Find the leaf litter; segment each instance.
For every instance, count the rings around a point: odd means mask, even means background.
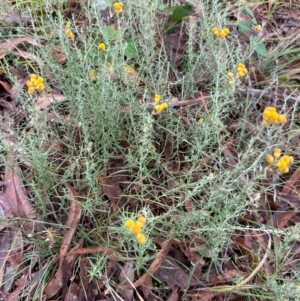
[[[134,254],[123,255],[125,251],[96,241],[96,246],[90,246],[80,235],[80,228],[93,222],[85,220],[83,200],[87,191],[86,187],[79,189],[69,183],[65,187],[69,195],[69,206],[61,238],[58,249],[54,239],[51,245],[58,265],[54,266],[43,292],[48,300],[132,300],[141,299],[141,293],[149,300],[180,300],[184,294],[190,300],[243,300],[236,291],[263,284],[268,274],[274,273],[276,263],[268,253],[285,238],[282,231],[299,224],[300,218],[299,180],[300,170],[298,166],[287,176],[281,178],[284,183],[273,191],[267,186],[273,182],[273,175],[268,174],[265,184],[259,184],[262,192],[256,199],[260,210],[253,210],[250,205],[238,224],[249,226],[258,223],[279,231],[273,237],[257,229],[232,233],[231,246],[220,251],[219,257],[231,260],[218,261],[218,266],[200,254],[208,250],[205,240],[191,233],[192,239],[174,238],[171,230],[167,240],[158,236],[155,240],[155,257],[150,261],[146,270],[137,272]],[[23,174],[25,159],[10,137],[18,135],[14,128],[9,130],[8,123],[12,120],[17,124],[28,123],[33,128],[19,103],[20,91],[1,73],[1,112],[7,124],[1,124],[2,134],[9,149],[6,155],[6,166],[1,175],[2,184],[0,194],[1,237],[0,246],[0,288],[5,300],[15,300],[30,294],[22,291],[40,277],[43,264],[36,270],[22,265],[31,243],[25,243],[25,238],[41,229],[36,225],[40,219]],[[275,26],[266,18],[273,8],[270,1],[269,5],[248,5],[241,14],[236,4],[228,4],[227,8],[232,12],[232,19],[236,21],[240,30],[240,41],[242,49],[248,46],[252,37],[258,37],[267,51],[278,41],[272,40],[274,36],[292,39],[299,25],[298,14],[282,6],[275,10],[275,20],[284,27]],[[127,204],[133,212],[137,203],[132,194],[143,191],[144,182],[130,186],[136,175],[133,171],[124,172],[124,157],[113,154],[109,164],[114,167],[105,174],[98,174],[99,194],[107,198],[112,215],[120,217]],[[197,27],[197,17],[203,17],[200,1],[192,1],[197,7],[195,11],[196,17],[187,12],[187,5],[175,7],[176,17],[169,15],[165,20],[174,32],[166,32],[157,25],[157,47],[162,49],[164,57],[171,62],[174,70],[180,70],[187,54],[189,39],[186,26]],[[172,175],[183,178],[188,171],[193,177],[192,186],[203,174],[198,172],[198,167],[204,168],[217,164],[210,154],[197,166],[190,166],[184,163],[184,145],[175,157],[176,143],[168,136],[159,146],[154,146],[154,151],[163,155],[166,165],[165,175],[153,175],[155,190],[152,195],[144,195],[147,200],[158,194],[162,203],[172,206],[175,200],[165,195],[165,189],[159,185],[166,179],[168,190],[177,189]],[[294,89],[298,80],[299,66],[297,59],[287,62],[283,56],[275,58],[285,66],[281,71],[288,76],[278,91],[265,91],[264,85],[272,81],[261,65],[251,71],[250,78],[254,85],[245,92],[260,99],[259,104],[265,105],[266,99],[279,98],[278,103],[288,103],[291,107],[299,100],[296,92],[286,98],[285,89]],[[209,90],[203,85],[195,95],[187,100],[183,99],[179,88],[175,85],[171,90],[173,94],[168,104],[173,108],[187,131],[194,125],[189,114],[202,108],[207,118],[212,120]],[[6,39],[0,43],[0,60],[12,56],[32,61],[45,71],[51,84],[54,75],[47,71],[41,58],[32,51],[33,47],[41,48],[46,46],[31,37]],[[53,89],[50,93],[36,96],[35,104],[53,123],[57,122],[53,113],[59,106],[68,104],[69,98]],[[237,146],[251,131],[240,137],[235,137],[223,143],[222,151],[218,151],[225,159],[227,169],[234,171],[240,161]],[[283,275],[299,269],[299,242],[292,239],[289,243],[289,255],[279,268]],[[92,270],[91,259],[87,255],[106,255],[106,275],[91,278],[88,272]],[[186,217],[199,213],[194,199],[186,199],[187,192],[182,189],[177,192],[184,201],[186,216],[176,216],[177,220],[183,222]],[[75,15],[77,23],[86,22],[81,4],[70,1],[64,15]],[[54,60],[63,67],[69,62],[62,46],[57,46],[52,55]],[[10,72],[16,75],[20,85],[24,85],[25,77],[15,66],[10,66]],[[133,76],[135,86],[146,84],[143,76],[134,72],[134,76],[127,73],[128,80]],[[166,209],[154,202],[148,208],[158,216]],[[253,29],[253,25],[264,20],[267,24],[261,35]],[[233,134],[238,124],[224,119],[226,130]],[[198,70],[199,84],[211,80],[211,76]],[[121,297],[112,295],[113,290],[107,288],[108,278],[112,279],[116,290]],[[167,289],[160,295],[157,291],[157,282],[167,284]],[[130,104],[119,111],[123,114],[134,111],[135,105]],[[108,9],[106,21],[115,28]],[[257,55],[266,56],[265,50],[256,49]],[[155,104],[148,101],[146,108],[151,110]],[[21,111],[21,118],[17,120],[13,114]],[[125,151],[130,151],[130,145],[124,141]],[[239,184],[245,184],[246,180],[241,175]],[[197,225],[193,223],[190,230],[197,231]],[[8,16],[11,22],[15,22],[15,16]],[[63,119],[67,119],[66,112],[62,110]],[[143,101],[136,102],[138,106],[144,105]],[[174,77],[176,73],[170,72],[170,79]],[[120,80],[119,74],[111,80]],[[137,55],[132,52],[131,60]],[[8,275],[12,275],[9,280],[5,279]],[[81,134],[78,126],[78,138]],[[236,284],[236,278],[242,280]],[[205,193],[200,196],[205,200]],[[213,175],[206,177],[213,179]]]

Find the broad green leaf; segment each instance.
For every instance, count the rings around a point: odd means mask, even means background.
[[[268,52],[264,43],[261,42],[259,43],[255,46],[255,51],[259,54],[264,57],[267,57],[268,56]]]
[[[181,5],[183,6],[179,6],[175,7],[175,8],[172,13],[172,20],[175,21],[179,21],[183,18],[189,16],[192,10],[192,6],[190,5]]]
[[[255,19],[255,17],[252,11],[249,7],[245,6],[244,5],[244,9],[247,14],[252,18]]]
[[[239,31],[244,32],[248,32],[252,27],[254,23],[252,23],[254,22],[250,20],[248,21],[242,22],[238,24]]]
[[[116,29],[115,28],[114,24],[108,26],[106,26],[103,31],[104,31],[104,34],[103,34],[105,38],[111,40],[115,40],[117,36],[118,33]]]
[[[128,39],[124,42],[126,42],[126,47],[124,51],[124,54],[128,60],[129,59],[136,58],[138,55],[137,48],[136,50],[135,44],[136,44],[134,40],[130,39]]]

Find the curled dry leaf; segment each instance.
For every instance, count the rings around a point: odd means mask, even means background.
[[[60,260],[58,269],[51,281],[49,283],[45,290],[45,292],[48,298],[52,297],[60,290],[67,279],[63,279],[63,275],[67,273],[65,266],[67,266],[70,270],[75,262],[74,255],[70,258],[65,257],[67,253],[71,243],[76,230],[76,228],[81,216],[81,205],[78,199],[76,191],[69,185],[67,185],[70,195],[70,210],[68,218],[66,222],[66,226],[70,227],[64,235],[62,241],[60,249]],[[82,247],[83,241],[76,246],[76,250],[77,249]]]
[[[4,274],[7,275],[6,271],[6,265],[7,257],[9,253],[10,245],[11,238],[10,235],[3,235],[3,233],[0,237],[0,288],[1,288],[3,284]]]
[[[179,299],[178,288],[179,287],[174,287],[172,290],[172,291],[167,300],[168,301],[177,301]]]
[[[48,107],[53,103],[59,103],[64,101],[68,98],[67,97],[61,94],[47,94],[38,98],[36,102],[39,109],[43,109]]]
[[[21,170],[16,161],[13,153],[9,153],[7,157],[7,164],[5,170],[5,181],[6,183],[4,191],[6,197],[5,200],[10,203],[6,205],[8,208],[10,207],[14,215],[22,218],[31,219],[35,218],[36,214],[31,205],[26,194],[26,191],[23,185],[23,183],[20,177],[21,173]]]
[[[287,194],[292,194],[296,185],[296,184],[300,177],[300,165],[291,176],[286,183],[282,190],[282,193]]]
[[[134,271],[133,262],[127,262],[123,267],[119,275],[119,279],[120,291],[124,297],[127,301],[133,300],[133,297],[134,291],[133,287],[126,289],[128,288],[122,288],[122,286],[125,286],[130,287],[134,280]]]
[[[61,46],[58,46],[53,50],[52,55],[55,60],[56,61],[62,65],[66,63],[67,59],[67,57],[65,53],[63,51],[63,46],[59,45]]]
[[[170,288],[179,287],[182,289],[186,288],[189,286],[201,285],[199,281],[193,278],[191,279],[187,272],[183,270],[183,268],[173,259],[169,257],[168,257],[163,260],[163,261],[160,266],[154,274],[154,276],[158,279],[163,282],[166,282]]]
[[[16,50],[18,51],[12,51],[12,53],[25,59],[31,60],[36,62],[40,67],[43,67],[44,63],[42,60],[32,53],[18,49]]]
[[[135,288],[139,287],[140,286],[146,282],[158,269],[161,265],[166,256],[169,251],[172,244],[172,240],[171,239],[167,241],[166,241],[162,247],[162,248],[154,260],[151,264],[149,268],[145,274],[135,282],[133,284]],[[173,231],[170,232],[173,233]]]
[[[20,44],[26,42],[26,43],[30,43],[32,45],[42,47],[36,40],[31,37],[23,37],[21,38],[16,38],[8,40],[0,44],[0,59],[4,58],[5,56]]]
[[[9,84],[7,83],[9,82],[0,81],[0,85],[4,88],[7,93],[10,94],[11,89],[11,85]]]

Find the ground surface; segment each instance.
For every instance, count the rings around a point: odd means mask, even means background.
[[[300,1],[182,1],[136,0],[120,2],[104,1],[5,1],[1,2],[0,23],[0,124],[1,128],[0,159],[0,300],[127,300],[199,300],[300,300],[300,143],[299,77],[300,71]]]

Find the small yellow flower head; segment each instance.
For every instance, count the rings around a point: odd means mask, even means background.
[[[292,156],[285,155],[283,156],[278,160],[277,164],[276,164],[279,170],[283,173],[288,173],[289,171],[289,165],[293,163],[294,159]]]
[[[135,224],[135,223],[132,219],[128,219],[125,223],[125,225],[128,229],[132,230],[134,228]]]
[[[113,7],[114,11],[118,14],[122,12],[123,8],[123,3],[121,2],[115,2],[113,5]]]
[[[147,242],[146,241],[146,236],[142,233],[138,233],[136,236],[137,241],[142,244],[143,243]]]
[[[237,72],[240,77],[244,77],[248,72],[248,71],[244,64],[242,63],[238,63],[237,68]]]
[[[38,78],[39,77],[35,74],[31,74],[30,77],[30,81],[32,81],[32,82]]]
[[[229,28],[224,28],[223,31],[227,36],[230,32]]]
[[[285,123],[287,120],[285,115],[283,114],[278,114],[275,122],[278,123]]]
[[[227,75],[229,78],[233,78],[234,76],[233,72],[229,71],[227,74]]]
[[[159,114],[164,110],[168,108],[168,104],[165,102],[163,102],[163,103],[155,105],[154,108],[157,114]]]
[[[90,69],[89,73],[89,77],[91,81],[96,81],[96,73],[95,69]]]
[[[234,73],[230,71],[226,73],[226,75],[229,80],[228,81],[228,82],[231,86],[234,82]]]
[[[28,80],[27,79],[26,83],[25,83],[28,88],[31,87],[33,87],[34,83],[32,81]]]
[[[203,118],[201,118],[198,120],[198,124],[202,124],[204,122]]]
[[[280,157],[281,153],[281,149],[277,148],[275,148],[273,152],[273,155],[276,159]]]
[[[38,83],[43,83],[44,81],[43,77],[39,76],[38,76],[35,81],[36,85]]]
[[[288,173],[289,171],[289,167],[287,166],[285,166],[281,168],[281,172],[284,173]]]
[[[36,86],[36,90],[41,91],[43,91],[45,87],[43,83],[38,83]]]
[[[155,104],[156,103],[160,101],[161,97],[161,95],[157,94],[155,94],[154,99]]]
[[[136,223],[131,230],[136,234],[141,233],[142,229],[142,226],[141,225]]]
[[[146,218],[143,216],[139,216],[137,221],[136,224],[141,226],[142,227],[146,222]]]
[[[105,43],[101,42],[102,43],[99,43],[98,47],[101,51],[105,51],[106,50],[106,46]]]
[[[256,29],[254,30],[261,31],[262,28],[261,25],[257,25],[253,27]]]
[[[265,158],[266,160],[269,164],[273,164],[275,160],[273,156],[271,154],[267,154]]]
[[[291,156],[285,155],[281,157],[280,161],[284,162],[284,164],[289,164],[293,162],[293,157]]]
[[[65,33],[70,39],[74,40],[75,38],[75,36],[71,29],[67,28],[65,31]]]
[[[35,90],[35,88],[34,87],[30,87],[28,88],[28,92],[30,95],[34,94]]]

